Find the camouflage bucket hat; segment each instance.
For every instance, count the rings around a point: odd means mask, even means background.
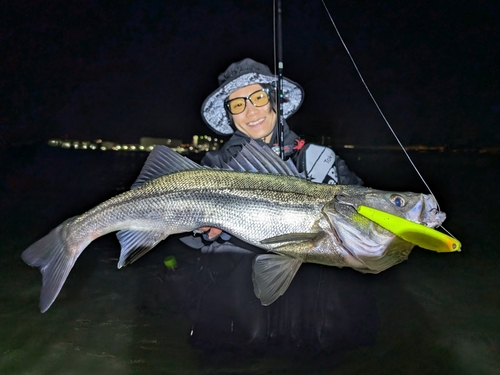
[[[224,107],[224,100],[233,92],[243,87],[254,84],[269,84],[276,87],[277,77],[273,75],[269,67],[265,65],[248,58],[244,60],[231,64],[227,70],[219,75],[218,79],[219,85],[218,89],[208,96],[202,104],[201,113],[203,119],[210,128],[219,135],[227,135],[233,133],[232,122]],[[304,91],[300,85],[286,78],[283,78],[283,93],[284,97],[283,106],[283,117],[287,118],[296,112],[302,103],[304,98]]]

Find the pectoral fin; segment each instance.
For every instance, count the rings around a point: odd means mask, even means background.
[[[262,305],[266,306],[272,303],[286,291],[302,263],[302,260],[287,256],[275,254],[264,254],[256,257],[254,261],[252,278],[253,282],[255,295],[261,300]]]
[[[145,231],[121,230],[116,234],[121,246],[120,258],[118,264],[118,268],[120,268],[134,262],[153,248],[161,241],[167,237],[166,233],[154,231],[149,232]]]
[[[298,242],[315,240],[318,236],[318,233],[288,233],[290,234],[286,234],[273,237],[267,238],[261,241],[261,244],[272,244],[286,242]]]

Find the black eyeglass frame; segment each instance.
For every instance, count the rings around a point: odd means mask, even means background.
[[[271,98],[270,97],[270,89],[268,88],[262,88],[260,89],[255,91],[250,94],[246,97],[239,97],[231,99],[226,98],[224,101],[224,105],[227,110],[230,114],[235,115],[243,113],[246,109],[247,104],[247,100],[255,107],[262,107],[266,105],[270,102]],[[259,105],[254,104],[250,97],[257,93],[263,91],[266,95],[268,100],[265,104]],[[242,111],[237,113],[233,113],[230,108],[230,102],[231,102],[240,99],[244,99],[245,104]]]

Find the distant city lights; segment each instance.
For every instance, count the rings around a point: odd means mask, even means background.
[[[85,141],[62,139],[50,139],[47,144],[53,147],[59,147],[67,149],[95,150],[106,151],[110,150],[115,151],[138,152],[136,151],[151,152],[156,145],[165,145],[182,154],[184,153],[195,152],[194,153],[218,150],[223,143],[223,140],[206,135],[194,135],[191,143],[184,143],[179,139],[162,138],[142,137],[139,144],[123,144],[99,139],[92,141]]]

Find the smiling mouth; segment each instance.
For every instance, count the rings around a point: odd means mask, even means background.
[[[247,123],[246,125],[251,127],[254,126],[259,125],[264,122],[265,118],[266,117],[262,118],[258,120]]]

